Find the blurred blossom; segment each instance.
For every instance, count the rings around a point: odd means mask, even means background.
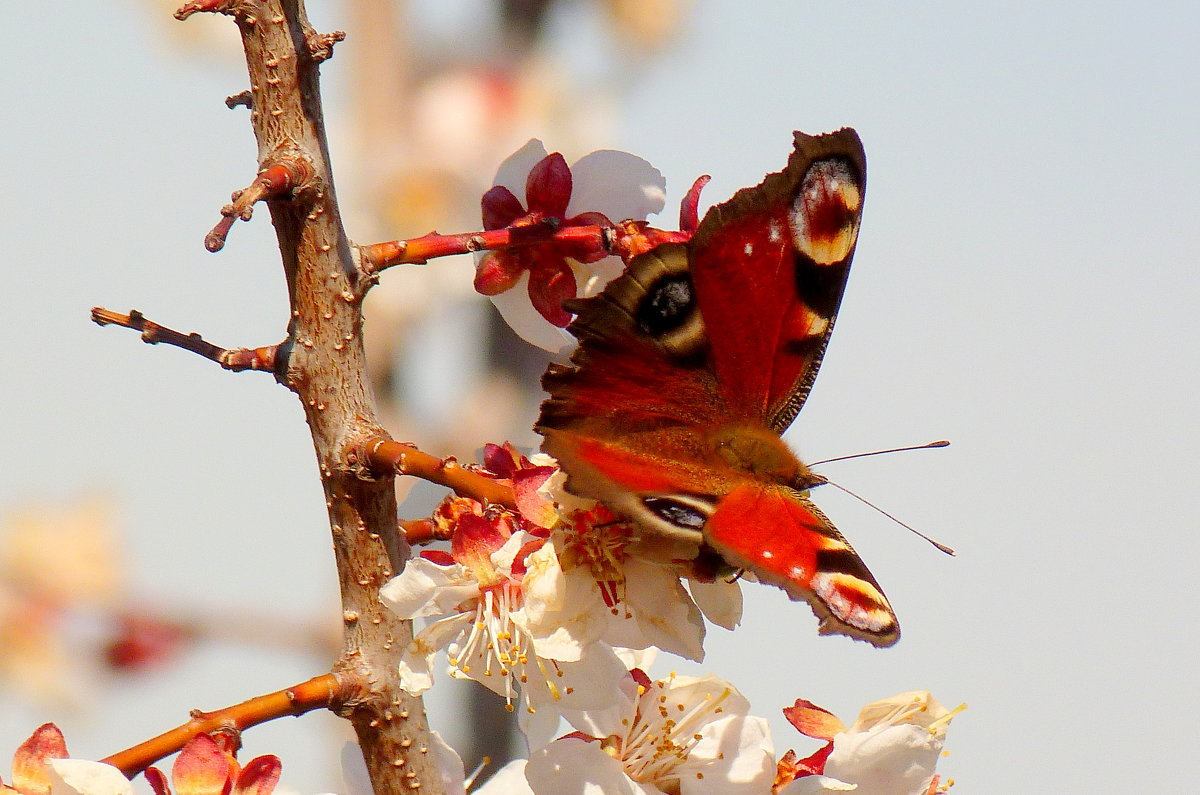
[[[66,619],[72,611],[104,611],[112,608],[119,594],[123,580],[116,547],[116,536],[110,503],[101,499],[87,499],[63,506],[34,505],[14,512],[0,522],[0,680],[27,697],[59,701],[73,699],[80,667],[79,656],[68,651],[64,636]]]

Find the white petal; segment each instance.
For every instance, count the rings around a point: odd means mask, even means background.
[[[535,650],[540,657],[566,662],[577,662],[581,657],[584,649],[600,639],[609,621],[609,613],[589,573],[582,568],[576,568],[568,574],[561,569],[555,544],[547,544],[528,558],[529,570],[523,582],[525,606],[512,617],[532,638]]]
[[[532,139],[501,163],[496,174],[493,184],[508,188],[521,202],[523,206],[527,208],[526,197],[526,187],[528,176],[536,164],[546,157],[548,153],[543,143],[537,139]]]
[[[486,780],[483,785],[473,791],[473,795],[535,795],[526,778],[525,771],[527,760],[522,758],[511,761]]]
[[[551,324],[533,308],[528,293],[529,270],[524,270],[514,287],[490,298],[506,323],[525,341],[552,353],[562,353],[570,349],[574,343],[574,338],[563,329]]]
[[[660,789],[635,782],[626,775],[621,764],[602,750],[598,742],[590,742],[566,737],[532,753],[525,769],[526,777],[534,792],[558,795],[659,795]]]
[[[888,726],[884,725],[864,732],[842,732],[834,736],[834,750],[827,760],[824,772],[833,777],[858,784],[862,791],[880,795],[906,795],[924,791],[934,774],[944,741],[924,727],[908,724]]]
[[[692,597],[702,613],[709,621],[726,629],[733,630],[740,624],[743,606],[742,591],[737,580],[731,582],[718,577],[714,582],[703,582],[693,579],[688,579],[688,588]]]
[[[614,647],[614,651],[621,660],[628,670],[639,669],[645,672],[649,670],[657,658],[659,649],[652,647],[641,649],[633,649],[621,647]]]
[[[913,724],[928,728],[936,724],[935,732],[944,737],[946,727],[952,714],[926,690],[905,692],[873,702],[863,707],[854,724],[850,727],[849,732],[860,732],[882,725]]]
[[[444,615],[455,611],[458,604],[479,596],[479,585],[464,566],[457,564],[449,566],[439,565],[423,558],[417,557],[409,560],[402,572],[383,586],[380,591],[380,598],[399,616],[406,619]]]
[[[626,579],[625,598],[627,604],[617,606],[618,614],[607,613],[609,620],[605,640],[614,645],[635,648],[655,647],[695,661],[703,660],[703,643],[705,628],[700,612],[680,583],[677,574],[669,567],[631,558],[624,567]]]
[[[721,716],[746,716],[749,712],[749,702],[732,684],[713,675],[707,674],[702,676],[676,676],[667,680],[667,686],[664,693],[671,710],[675,710],[675,704],[682,704],[685,708],[705,702],[719,703],[722,708]]]
[[[49,760],[49,776],[51,783],[51,795],[134,795],[134,790],[129,780],[114,766],[99,762],[70,758]]]
[[[517,556],[526,544],[535,541],[537,537],[525,531],[516,531],[509,537],[499,549],[490,555],[490,559],[493,565],[507,576],[512,577],[513,564]]]
[[[679,768],[682,795],[752,795],[769,790],[777,771],[773,745],[766,720],[755,716],[734,715],[711,723],[699,732],[703,737],[693,749],[688,758]]]
[[[780,795],[821,795],[821,793],[832,792],[853,791],[858,789],[857,785],[849,783],[833,778],[821,775],[810,775],[794,780],[780,791]]]
[[[432,668],[434,655],[469,628],[474,620],[474,613],[465,613],[452,616],[433,623],[428,626],[415,637],[403,654],[399,667],[401,685],[408,692],[415,695],[422,693],[433,685]]]
[[[579,662],[561,664],[566,676],[558,680],[562,693],[561,704],[563,708],[578,710],[592,710],[606,707],[611,705],[620,682],[629,677],[628,671],[608,644],[594,643],[584,649],[584,653]]]
[[[430,731],[431,741],[430,746],[442,779],[443,791],[449,794],[460,793],[465,793],[465,774],[463,764],[459,755],[452,747],[448,745],[437,731]]]
[[[543,498],[558,505],[561,513],[567,513],[574,510],[589,510],[595,506],[595,500],[578,497],[567,492],[565,488],[566,474],[559,469],[549,477],[538,489],[538,495]],[[530,457],[531,463],[540,466],[558,466],[558,462],[553,457],[540,453]]]
[[[622,734],[626,728],[622,722],[635,714],[639,697],[638,686],[631,676],[625,676],[614,689],[611,703],[587,710],[562,710],[563,717],[577,730],[594,737],[603,737]]]
[[[665,177],[647,161],[629,153],[612,150],[600,150],[587,155],[571,166],[573,191],[567,210],[568,217],[590,211],[602,212],[613,222],[629,219],[644,220],[648,215],[660,212],[665,207]]]
[[[527,746],[531,751],[545,746],[566,732],[561,729],[562,725],[561,713],[553,704],[543,704],[531,711],[528,707],[527,699],[523,695],[521,704],[517,711],[518,725],[525,738]]]
[[[619,257],[609,256],[592,263],[582,264],[569,259],[568,261],[577,280],[577,297],[590,297],[600,293],[608,283],[625,272],[625,264]]]

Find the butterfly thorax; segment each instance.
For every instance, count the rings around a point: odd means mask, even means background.
[[[715,456],[732,469],[760,479],[776,482],[803,491],[820,482],[821,478],[810,471],[776,433],[764,426],[748,423],[720,427],[709,436]]]

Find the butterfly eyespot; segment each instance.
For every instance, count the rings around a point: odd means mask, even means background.
[[[700,530],[707,521],[712,512],[713,508],[711,504],[699,498],[669,497],[643,497],[642,502],[645,507],[664,521],[677,527],[689,530]]]
[[[819,266],[835,265],[847,259],[852,252],[857,238],[862,202],[862,189],[850,163],[840,157],[815,161],[805,174],[792,202],[789,215],[793,243],[797,251]]]
[[[628,275],[615,283],[613,296],[617,303],[632,319],[637,328],[672,355],[682,360],[697,361],[704,357],[707,346],[703,320],[697,304],[695,289],[689,269],[689,256],[685,245],[665,244],[631,262]]]
[[[656,337],[667,334],[683,326],[694,309],[695,302],[692,282],[689,274],[674,274],[660,279],[653,285],[637,309],[637,324],[646,333]]]

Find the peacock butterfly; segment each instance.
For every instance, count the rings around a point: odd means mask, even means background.
[[[560,461],[571,492],[605,502],[639,529],[641,555],[676,560],[718,555],[730,566],[746,570],[812,605],[823,634],[839,633],[880,646],[894,645],[900,635],[896,617],[879,585],[850,545],[806,495],[825,480],[805,467],[780,438],[803,404],[815,378],[831,332],[856,244],[865,187],[865,156],[856,132],[847,129],[824,135],[795,134],[795,148],[785,169],[709,210],[688,244],[664,244],[633,259],[625,272],[595,297],[564,304],[576,317],[568,329],[580,341],[567,366],[551,366],[542,381],[549,394],[535,428],[545,436],[544,449]]]

